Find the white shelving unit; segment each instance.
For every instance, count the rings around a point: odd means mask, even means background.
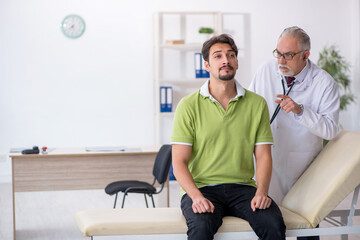
[[[236,13],[204,12],[158,12],[153,14],[153,73],[154,99],[154,128],[155,144],[162,144],[170,142],[170,138],[172,126],[173,114],[180,99],[184,96],[198,90],[207,79],[205,78],[195,78],[194,57],[194,52],[201,52],[202,45],[204,41],[198,31],[199,27],[210,27],[214,29],[216,35],[220,34],[224,32],[233,36],[236,31],[228,30],[224,31],[224,22],[239,22],[241,31],[243,35],[245,27],[248,23],[248,18],[246,14]],[[172,112],[160,112],[160,86],[171,86],[173,90],[173,99]],[[172,45],[167,45],[165,40],[184,40],[184,44]],[[244,42],[243,36],[242,39],[236,42],[241,52],[245,47],[245,42],[240,45],[237,42]],[[235,17],[238,19],[231,20]],[[244,52],[240,54],[244,56]]]

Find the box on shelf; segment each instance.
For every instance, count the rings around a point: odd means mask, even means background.
[[[172,45],[183,44],[186,42],[183,40],[166,40],[166,45]]]

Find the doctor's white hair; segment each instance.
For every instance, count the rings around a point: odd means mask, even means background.
[[[306,50],[310,50],[311,46],[310,38],[306,32],[302,29],[296,26],[292,26],[294,27],[289,27],[283,30],[283,31],[279,37],[279,39],[284,36],[289,36],[297,38],[299,41],[299,46],[300,50],[304,51]]]

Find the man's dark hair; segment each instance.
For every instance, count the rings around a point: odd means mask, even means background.
[[[233,51],[235,52],[237,58],[238,53],[238,49],[233,39],[229,35],[225,34],[220,34],[222,35],[215,36],[204,42],[202,49],[202,53],[204,60],[208,62],[209,60],[209,53],[211,46],[217,43],[222,43],[229,44]]]

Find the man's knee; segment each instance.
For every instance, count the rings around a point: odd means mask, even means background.
[[[252,221],[252,226],[257,235],[263,240],[280,240],[285,239],[286,226],[285,226],[283,218],[280,211],[277,207],[278,206],[273,206],[269,209],[263,210],[256,210],[260,213],[256,218],[256,220]]]
[[[275,216],[275,217],[270,220],[272,221],[269,221],[267,229],[268,234],[274,238],[267,238],[270,239],[285,239],[286,226],[285,225],[282,216]]]
[[[261,240],[285,240],[285,236],[286,228],[284,222],[283,223],[282,219],[276,219],[276,218],[272,221],[270,221],[265,224],[267,225],[258,226],[254,228],[255,233],[256,233]]]
[[[222,223],[222,219],[220,218],[216,218],[210,215],[213,213],[206,213],[204,214],[196,214],[196,218],[187,219],[188,231],[188,239],[194,239],[198,240],[213,239],[213,237]]]

